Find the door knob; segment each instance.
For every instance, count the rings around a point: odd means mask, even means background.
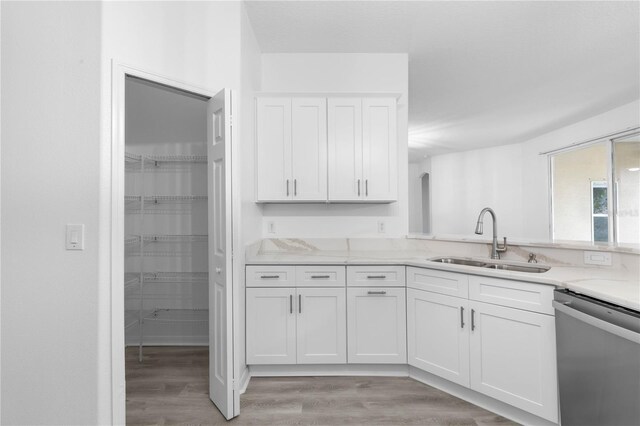
[[[221,274],[222,270],[221,268],[217,267],[216,266],[215,270],[217,274]]]

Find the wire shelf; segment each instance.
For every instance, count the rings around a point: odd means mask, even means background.
[[[131,236],[126,236],[124,242],[125,246],[131,246],[139,243],[140,242],[140,238],[139,236],[129,235]]]
[[[131,287],[135,285],[140,283],[140,274],[136,272],[137,273],[125,273],[124,280],[124,284],[125,288]]]
[[[145,283],[179,283],[208,284],[208,272],[155,272],[153,273],[144,273],[143,278]]]
[[[153,310],[152,312],[144,316],[143,321],[175,322],[209,322],[209,316],[208,309],[158,309]]]
[[[142,240],[146,243],[187,243],[204,242],[208,242],[208,235],[143,235]]]
[[[207,163],[207,155],[148,155],[143,157],[145,162],[149,161],[157,164],[154,165],[158,165],[158,163]]]
[[[125,310],[125,316],[124,320],[125,326],[125,330],[130,328],[138,324],[139,322],[139,311],[137,310]]]
[[[127,163],[140,163],[140,162],[142,159],[142,155],[135,154],[127,152],[125,152],[124,156],[126,164]]]

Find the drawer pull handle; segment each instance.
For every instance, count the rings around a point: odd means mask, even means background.
[[[299,299],[298,304],[299,309],[299,313],[303,312],[302,311],[302,308],[301,295],[298,295]]]
[[[281,276],[277,275],[261,275],[260,278],[263,279],[277,279]]]
[[[290,295],[290,314],[293,314],[293,295]]]
[[[330,275],[312,275],[311,278],[314,279],[329,279],[330,277]]]
[[[475,310],[473,309],[471,309],[471,330],[473,331],[475,328]]]
[[[461,306],[460,309],[460,322],[461,328],[464,328],[464,307]]]
[[[367,279],[384,279],[387,277],[384,275],[369,275],[368,274]]]
[[[368,291],[367,294],[370,295],[385,295],[386,293],[386,291]]]

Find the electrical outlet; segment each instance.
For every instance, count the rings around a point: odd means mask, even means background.
[[[378,233],[386,233],[386,226],[384,221],[379,221],[378,224]]]
[[[268,227],[268,233],[274,234],[276,232],[275,229],[275,222],[273,221],[269,221],[268,224],[267,229]]]
[[[587,264],[595,265],[612,266],[612,258],[611,253],[605,252],[588,251],[584,251],[584,263]]]

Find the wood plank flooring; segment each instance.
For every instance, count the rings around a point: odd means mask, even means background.
[[[241,396],[241,415],[228,423],[208,399],[208,349],[200,347],[145,347],[143,364],[137,362],[137,348],[126,348],[127,425],[158,425],[179,424],[202,425],[345,425],[510,425],[514,423],[497,415],[431,387],[407,378],[381,377],[304,377],[282,378],[252,378],[246,393]]]

